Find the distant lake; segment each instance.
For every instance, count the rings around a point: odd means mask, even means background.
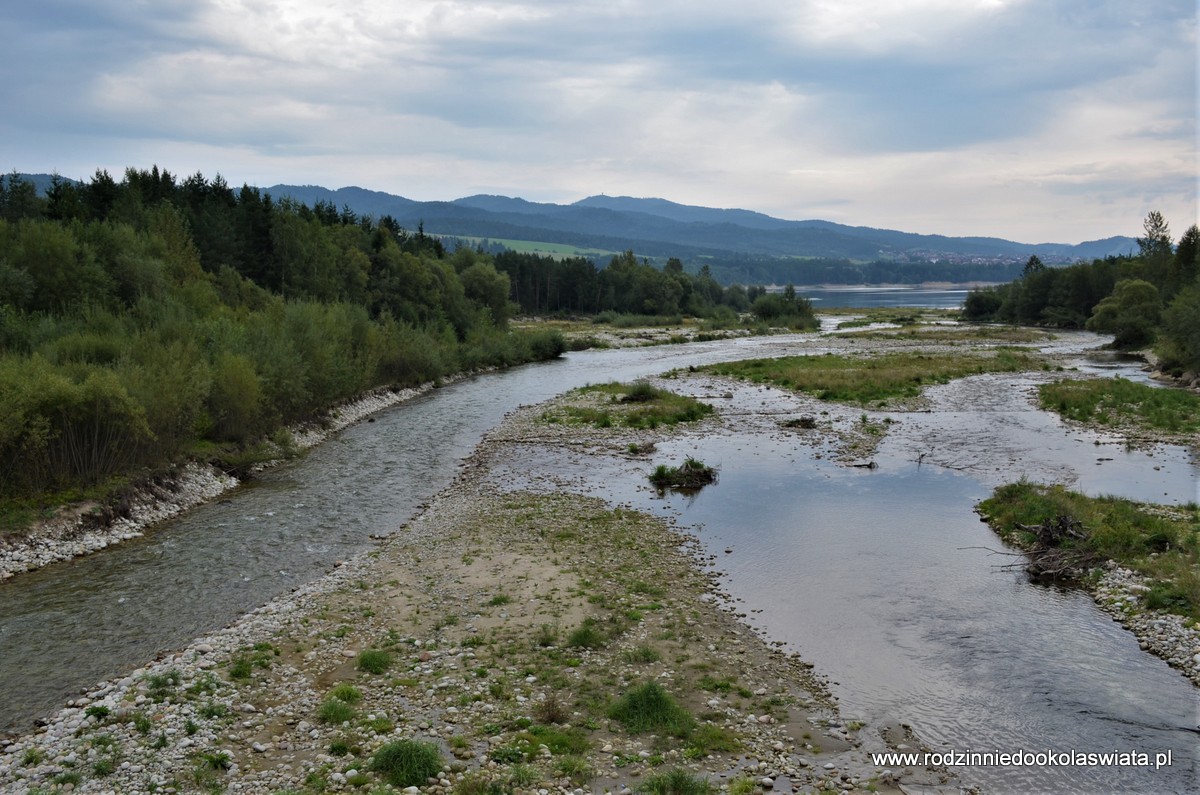
[[[952,284],[935,287],[923,286],[888,286],[872,285],[827,287],[809,286],[796,286],[797,293],[812,300],[815,309],[839,307],[906,307],[952,309],[961,308],[972,286]]]

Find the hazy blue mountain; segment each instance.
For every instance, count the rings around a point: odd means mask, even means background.
[[[281,184],[262,189],[276,199],[287,197],[311,206],[320,201],[332,204],[339,209],[347,205],[358,214],[379,217],[386,215],[395,216],[405,208],[418,203],[401,196],[352,186],[333,190],[324,187],[312,185],[297,186]]]
[[[538,203],[511,197],[479,194],[447,202],[423,202],[393,194],[351,186],[334,190],[320,186],[279,184],[262,189],[277,199],[288,197],[311,206],[319,201],[377,218],[388,214],[410,230],[422,225],[428,234],[538,241],[612,250],[632,249],[641,256],[694,258],[698,257],[735,258],[815,257],[861,261],[892,260],[1022,261],[1035,254],[1049,263],[1094,259],[1137,251],[1134,238],[1118,236],[1076,244],[1043,243],[1030,244],[989,237],[954,237],[840,224],[821,220],[787,220],[744,209],[721,209],[681,204],[658,198],[591,196],[571,204]],[[23,175],[43,191],[50,186],[50,174]]]

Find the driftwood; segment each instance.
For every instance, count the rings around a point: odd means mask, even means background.
[[[1017,529],[1033,534],[1034,540],[1026,551],[1028,560],[1027,571],[1034,577],[1075,579],[1098,562],[1096,556],[1079,542],[1087,541],[1088,533],[1080,521],[1070,516],[1060,515],[1037,525],[1016,524]]]

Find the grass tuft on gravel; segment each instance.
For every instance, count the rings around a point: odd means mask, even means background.
[[[695,729],[696,721],[665,689],[656,683],[648,682],[631,689],[611,706],[608,713],[610,718],[616,720],[632,733],[663,732],[678,737],[686,737]]]
[[[397,787],[425,787],[428,778],[435,777],[442,768],[445,760],[436,745],[412,740],[400,740],[382,746],[371,759],[369,767],[372,771],[378,773],[390,784]]]
[[[357,658],[356,667],[362,671],[373,674],[382,674],[392,665],[392,659],[390,653],[385,650],[379,649],[368,649],[361,651]]]
[[[691,773],[686,770],[676,768],[648,777],[636,791],[645,795],[710,795],[716,790],[706,778]]]

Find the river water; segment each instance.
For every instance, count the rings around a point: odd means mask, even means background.
[[[972,378],[934,390],[943,411],[900,417],[912,430],[895,434],[879,451],[877,471],[837,468],[778,434],[727,433],[664,444],[663,455],[688,452],[721,465],[721,482],[694,498],[658,498],[624,467],[605,482],[604,469],[588,462],[590,490],[680,517],[714,551],[731,545],[736,554],[721,557],[729,591],[757,610],[761,629],[798,650],[831,678],[847,715],[908,720],[936,747],[979,750],[1174,750],[1176,764],[1170,771],[969,771],[995,792],[1187,791],[1196,779],[1197,690],[1148,654],[1081,594],[1035,586],[973,546],[999,546],[970,508],[1016,469],[1031,475],[1170,503],[1196,499],[1197,463],[1176,447],[1145,454],[1106,446],[1025,405],[1018,376],[1004,388]],[[368,533],[392,530],[417,514],[422,503],[446,486],[482,435],[520,404],[536,403],[581,384],[654,375],[670,368],[739,358],[825,350],[821,337],[799,335],[572,354],[561,360],[460,381],[378,415],[216,503],[200,507],[139,540],[18,577],[0,590],[0,728],[19,729],[54,709],[72,692],[120,673],[226,623],[369,546]],[[966,433],[1008,440],[987,455],[970,455],[950,435]],[[766,390],[744,398],[786,413],[792,398]],[[1082,334],[1062,336],[1056,346],[1083,349],[1099,339]]]

